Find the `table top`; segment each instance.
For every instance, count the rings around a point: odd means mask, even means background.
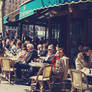
[[[88,76],[92,76],[92,68],[83,68],[81,71],[83,72]]]
[[[29,63],[30,66],[37,67],[43,67],[47,65],[48,65],[48,63],[44,63],[38,62],[33,62]]]
[[[92,76],[92,68],[84,68],[81,70],[79,70],[87,75],[85,76]],[[68,74],[70,74],[70,71],[71,69],[69,69],[68,70]],[[73,70],[74,70],[76,69],[72,69]]]

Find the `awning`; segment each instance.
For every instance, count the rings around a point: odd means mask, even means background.
[[[35,12],[35,10],[44,9],[45,8],[57,6],[62,5],[76,3],[84,2],[88,2],[92,1],[92,0],[32,0],[30,1],[29,1],[25,3],[20,6],[20,10],[19,19],[22,19],[34,14]]]
[[[19,10],[17,10],[13,12],[9,15],[9,21],[13,22],[18,20],[19,18]]]
[[[18,20],[19,20],[19,10],[20,9],[16,10],[7,15],[3,17],[3,23],[5,24],[9,22],[14,22]]]
[[[8,23],[9,16],[8,15],[3,17],[3,21],[4,25],[6,23]]]
[[[19,9],[14,11],[7,15],[3,17],[3,23],[5,24],[9,22],[14,22],[18,20],[20,20],[24,18],[29,17],[31,15],[35,16],[33,15],[37,13],[35,11],[47,8],[52,7],[63,5],[75,3],[87,2],[91,2],[92,0],[28,0],[22,4]]]

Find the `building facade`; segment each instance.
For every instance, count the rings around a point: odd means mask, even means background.
[[[4,10],[4,25],[8,27],[8,28],[13,27],[17,28],[19,35],[23,35],[21,34],[26,31],[29,37],[29,39],[31,35],[35,36],[33,35],[38,32],[36,31],[41,27],[43,28],[42,30],[44,31],[45,39],[48,40],[49,44],[53,43],[56,46],[58,44],[65,50],[65,54],[71,58],[74,53],[74,51],[80,43],[85,45],[86,46],[92,46],[92,36],[91,38],[92,30],[91,32],[92,26],[92,2],[89,2],[92,0],[25,0],[5,0],[4,5],[5,3]],[[37,5],[38,3],[38,7]],[[41,26],[39,27],[37,26]]]
[[[0,1],[0,33],[2,33],[2,1]]]

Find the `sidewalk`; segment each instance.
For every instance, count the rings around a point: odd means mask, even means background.
[[[5,80],[1,81],[0,88],[0,92],[29,92],[30,88],[30,86],[26,86],[26,85],[20,82],[21,83],[13,84],[9,84],[9,82],[7,81],[3,81]],[[67,81],[66,80],[66,85],[65,90],[61,88],[64,87],[62,85],[52,88],[52,92],[66,92],[70,92],[71,88],[71,79],[69,77]],[[92,88],[92,85],[90,85],[88,86]],[[48,89],[47,87],[46,90],[48,90]],[[65,91],[66,89],[68,91]],[[48,92],[49,92],[50,91],[48,91]],[[63,91],[63,90],[64,90],[64,91]]]
[[[9,84],[8,81],[2,81],[2,83],[0,85],[0,92],[30,92],[28,91],[30,87],[25,85],[13,84]]]

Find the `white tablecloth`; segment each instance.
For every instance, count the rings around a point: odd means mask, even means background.
[[[38,62],[33,62],[29,63],[30,66],[37,67],[43,67],[49,64],[45,63],[42,63]]]
[[[92,68],[88,69],[90,68],[84,68],[80,71],[84,72],[87,76],[92,76]]]

